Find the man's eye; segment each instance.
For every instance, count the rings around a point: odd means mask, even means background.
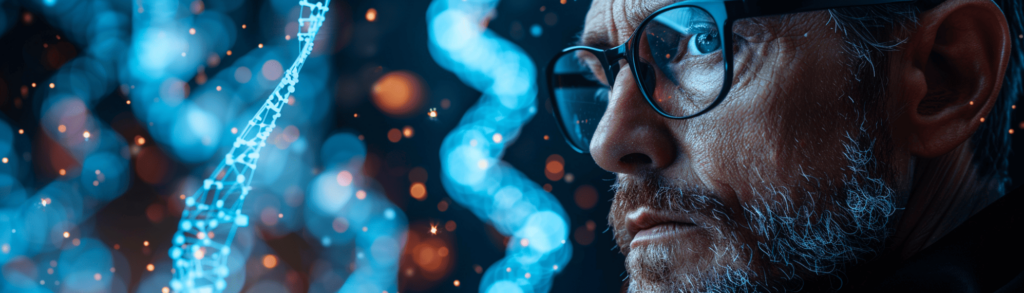
[[[719,37],[717,33],[698,33],[700,34],[695,34],[690,37],[687,47],[687,51],[692,55],[704,55],[712,53],[720,49],[721,45]]]

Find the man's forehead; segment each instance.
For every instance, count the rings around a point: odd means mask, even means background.
[[[627,40],[639,24],[648,16],[659,9],[682,0],[594,0],[587,14],[584,30],[578,44],[600,48],[610,48],[623,43]],[[747,18],[738,20],[733,28],[734,32],[741,31],[746,31],[748,36],[755,34],[764,34],[765,37],[772,36],[776,37],[788,34],[802,35],[813,27],[821,24],[830,22],[828,14],[816,13],[799,13],[769,17]],[[803,17],[811,14],[818,14],[818,17]]]
[[[660,8],[679,1],[680,0],[594,0],[587,14],[584,31],[580,41],[581,44],[597,47],[611,47],[625,42],[636,27],[649,15]]]

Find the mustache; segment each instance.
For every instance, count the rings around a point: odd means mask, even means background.
[[[657,173],[648,172],[628,175],[617,174],[615,182],[610,186],[615,195],[608,221],[614,225],[614,236],[618,243],[620,248],[627,250],[632,237],[627,231],[625,215],[641,207],[672,213],[684,213],[699,217],[698,225],[708,227],[716,223],[735,226],[737,222],[728,215],[735,215],[732,210],[724,205],[719,195],[708,189],[693,184],[679,183],[674,182]]]

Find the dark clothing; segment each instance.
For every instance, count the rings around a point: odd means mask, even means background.
[[[1024,189],[1017,188],[970,218],[947,235],[905,261],[875,261],[850,269],[847,281],[839,292],[1024,292],[1024,224]]]

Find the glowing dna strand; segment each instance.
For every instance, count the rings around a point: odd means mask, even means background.
[[[567,244],[568,226],[565,213],[557,199],[510,165],[500,160],[505,150],[536,112],[536,71],[531,60],[521,49],[481,26],[492,13],[498,0],[434,0],[427,12],[431,54],[440,65],[456,74],[464,82],[483,93],[483,98],[465,114],[460,123],[444,140],[441,148],[442,182],[453,199],[471,210],[480,218],[511,238],[504,258],[488,268],[481,282],[479,292],[545,292],[549,290],[554,276],[570,259],[572,246]]]
[[[177,292],[221,292],[227,285],[225,279],[230,273],[227,264],[233,238],[237,228],[248,226],[248,215],[241,213],[242,204],[251,188],[250,184],[259,158],[259,154],[289,98],[294,92],[301,68],[312,51],[316,34],[324,21],[330,0],[314,3],[300,0],[299,31],[297,35],[301,49],[298,56],[273,92],[237,137],[229,153],[194,195],[187,198],[179,228],[173,239],[173,246],[169,251],[175,270],[169,287]]]

